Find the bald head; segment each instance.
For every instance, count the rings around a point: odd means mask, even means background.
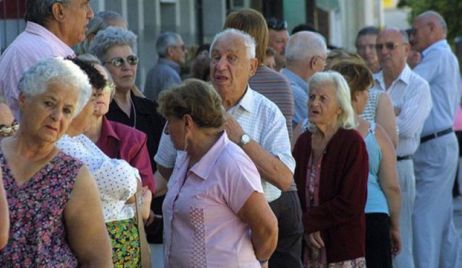
[[[424,50],[428,47],[437,42],[446,38],[447,32],[447,25],[443,17],[438,13],[434,11],[426,11],[416,17],[413,22],[413,26],[411,34],[411,42],[414,49],[420,52]]]

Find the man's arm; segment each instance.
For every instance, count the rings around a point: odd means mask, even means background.
[[[288,190],[293,180],[293,173],[280,159],[267,151],[259,144],[256,141],[252,140],[248,143],[241,147],[254,163],[263,179],[274,185],[283,191]],[[244,131],[237,121],[232,116],[228,116],[225,125],[226,132],[231,140],[239,145],[241,136],[244,134]],[[290,151],[290,144],[289,146],[289,153]]]

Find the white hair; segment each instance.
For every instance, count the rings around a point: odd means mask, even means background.
[[[98,32],[92,42],[89,49],[91,54],[95,55],[100,60],[103,62],[107,60],[105,58],[107,51],[111,48],[115,46],[129,46],[133,51],[136,55],[137,41],[137,37],[132,31],[117,27],[111,26],[105,29]]]
[[[314,87],[326,84],[332,84],[336,92],[336,99],[339,106],[342,111],[339,117],[339,126],[346,129],[351,129],[355,128],[357,124],[355,118],[355,113],[351,103],[350,89],[347,82],[341,74],[335,71],[326,71],[324,72],[317,72],[310,78],[309,82],[308,91],[308,96],[310,93],[310,89],[314,88]]]
[[[245,32],[242,31],[237,29],[232,28],[228,28],[217,34],[215,36],[211,44],[210,49],[211,47],[209,54],[211,58],[211,53],[214,46],[215,46],[216,42],[230,35],[238,36],[244,43],[244,44],[247,49],[247,54],[249,58],[255,58],[256,56],[256,43],[254,38]]]
[[[294,34],[290,37],[286,46],[285,53],[286,58],[288,63],[289,62],[305,61],[314,56],[327,55],[327,49],[326,42],[323,36],[318,33],[307,31],[301,31]]]
[[[61,58],[49,58],[40,61],[25,72],[19,82],[19,90],[22,95],[26,97],[33,97],[42,94],[47,91],[50,83],[58,81],[76,88],[79,94],[73,116],[77,115],[87,103],[92,93],[92,89],[87,75],[75,64],[72,61]]]

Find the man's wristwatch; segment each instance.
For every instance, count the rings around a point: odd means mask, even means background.
[[[250,136],[248,134],[244,133],[241,137],[239,142],[239,146],[241,146],[241,147],[249,143],[251,140]]]

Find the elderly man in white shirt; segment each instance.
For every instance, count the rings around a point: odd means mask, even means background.
[[[433,104],[432,110],[424,125],[421,136],[420,145],[414,156],[416,183],[416,197],[413,218],[414,240],[414,258],[416,267],[462,267],[459,263],[459,236],[453,222],[452,191],[458,159],[458,143],[452,128],[454,120],[456,108],[460,99],[460,79],[459,66],[456,58],[446,40],[447,26],[445,20],[437,12],[427,11],[414,18],[411,34],[411,41],[413,48],[422,53],[422,60],[413,70],[429,82],[430,86]]]
[[[281,112],[275,104],[262,95],[251,89],[248,85],[249,78],[255,73],[257,66],[257,61],[255,57],[255,43],[252,37],[241,31],[234,29],[228,29],[216,35],[211,46],[211,80],[214,87],[221,96],[223,104],[229,115],[225,125],[225,129],[230,139],[241,147],[253,161],[263,179],[262,183],[265,196],[279,221],[279,238],[278,247],[272,257],[285,258],[291,267],[301,267],[301,246],[294,248],[290,245],[302,240],[303,233],[294,234],[295,227],[301,222],[301,211],[293,211],[291,207],[298,207],[295,202],[299,202],[296,191],[282,192],[289,189],[292,182],[295,162],[291,154],[291,147],[288,132],[285,126],[285,119]],[[163,133],[155,160],[158,165],[159,171],[166,179],[170,176],[176,157],[176,152],[168,136]]]
[[[401,252],[395,257],[393,267],[400,268],[411,268],[415,267],[414,263],[412,245],[412,214],[414,210],[415,190],[415,184],[414,165],[412,159],[420,141],[420,136],[425,120],[428,116],[432,107],[432,103],[429,84],[421,77],[412,71],[406,62],[408,53],[410,49],[408,38],[406,33],[397,29],[389,28],[381,31],[378,35],[375,46],[377,54],[382,70],[374,75],[375,84],[374,88],[386,92],[391,98],[394,108],[399,135],[399,142],[396,150],[397,154],[397,167],[400,183],[401,195],[400,226],[402,242]]]

